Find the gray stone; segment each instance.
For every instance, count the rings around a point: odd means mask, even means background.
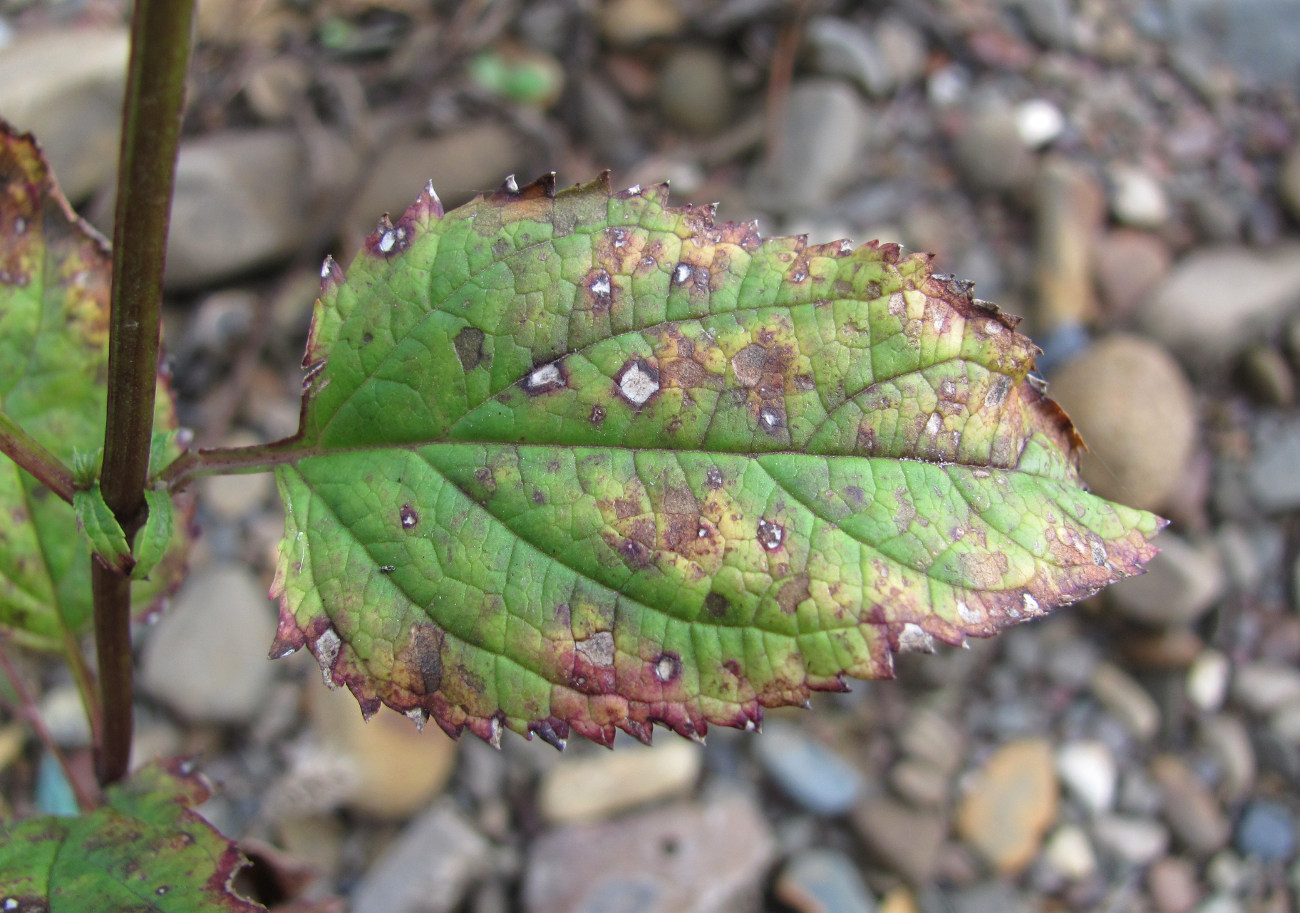
[[[1151,762],[1151,771],[1161,788],[1164,817],[1176,838],[1191,852],[1205,857],[1220,849],[1227,843],[1230,830],[1229,821],[1213,795],[1193,771],[1180,759],[1171,755],[1161,755]]]
[[[182,144],[178,160],[165,277],[169,291],[190,290],[267,265],[287,257],[299,248],[308,222],[308,186],[305,149],[295,131],[274,129],[217,134]]]
[[[1111,604],[1122,616],[1145,625],[1158,626],[1174,626],[1192,624],[1208,611],[1225,593],[1227,581],[1220,556],[1215,549],[1206,545],[1197,545],[1166,531],[1160,538],[1160,553],[1145,566],[1146,574],[1122,581],[1108,591]]]
[[[265,592],[248,570],[239,565],[221,565],[193,573],[179,593],[172,610],[146,635],[140,671],[141,687],[151,696],[168,705],[190,721],[228,723],[246,721],[262,707],[274,671],[265,654],[275,630],[274,613]]]
[[[927,61],[927,50],[924,36],[910,23],[900,16],[887,14],[877,20],[873,31],[876,45],[895,85],[902,87],[917,81],[924,77]]]
[[[1273,346],[1257,343],[1249,346],[1243,353],[1238,365],[1238,370],[1242,383],[1255,399],[1266,407],[1288,408],[1294,405],[1296,400],[1296,380],[1284,355]]]
[[[799,913],[875,913],[876,901],[853,863],[843,854],[834,850],[815,848],[799,853],[783,867],[775,886],[775,894],[780,900]]]
[[[1196,903],[1200,892],[1195,866],[1188,860],[1176,857],[1167,857],[1155,861],[1148,870],[1146,877],[1147,886],[1158,913],[1188,913]]]
[[[1113,166],[1108,173],[1110,188],[1110,210],[1118,222],[1135,228],[1152,229],[1159,228],[1167,222],[1170,214],[1169,202],[1159,181],[1146,170],[1130,166]]]
[[[1237,703],[1251,712],[1260,715],[1270,714],[1286,706],[1300,704],[1300,670],[1289,664],[1261,660],[1242,664],[1236,671],[1232,685],[1232,694]]]
[[[914,805],[921,807],[935,808],[943,806],[950,797],[950,783],[948,773],[925,760],[905,757],[892,766],[889,773],[889,783],[897,794]]]
[[[1300,305],[1300,244],[1288,243],[1264,252],[1231,245],[1200,249],[1180,262],[1136,312],[1141,327],[1174,351],[1194,361],[1205,359],[1221,363],[1238,353],[1247,343],[1279,327]]]
[[[737,910],[755,909],[776,847],[767,824],[751,800],[735,794],[718,796],[700,804],[679,804],[605,823],[572,825],[543,834],[531,847],[523,879],[523,909],[529,913],[721,913]]]
[[[1140,741],[1146,742],[1154,738],[1159,728],[1160,720],[1160,708],[1145,688],[1123,670],[1111,663],[1103,663],[1097,667],[1090,682],[1090,688],[1095,699],[1121,722],[1131,735]]]
[[[1234,802],[1248,795],[1255,782],[1257,764],[1253,742],[1245,722],[1237,716],[1228,714],[1216,714],[1203,717],[1198,724],[1198,740],[1208,754],[1219,766],[1218,794],[1227,801]]]
[[[862,785],[862,777],[858,770],[828,748],[809,736],[796,726],[773,721],[766,726],[762,737],[755,742],[756,757],[766,772],[787,796],[809,811],[819,815],[832,816],[847,812],[857,799]]]
[[[954,890],[948,894],[949,908],[953,913],[1033,913],[1037,908],[1007,880],[991,880]]]
[[[1300,219],[1300,143],[1290,149],[1285,157],[1279,177],[1279,194],[1294,218]]]
[[[659,109],[668,124],[693,134],[711,134],[726,126],[732,117],[735,101],[726,60],[722,54],[712,47],[684,47],[671,53],[664,63],[658,75],[657,96]]]
[[[1156,509],[1166,502],[1183,482],[1197,436],[1197,414],[1192,388],[1181,368],[1159,345],[1137,336],[1115,335],[1099,341],[1053,374],[1049,393],[1069,412],[1090,450],[1083,455],[1083,474],[1098,495],[1144,509]]]
[[[17,129],[34,133],[44,150],[66,197],[77,203],[114,182],[118,165],[120,120],[129,44],[127,29],[111,29],[68,29],[19,35],[12,43],[0,48],[0,112]]]
[[[690,792],[698,778],[702,755],[699,746],[684,740],[665,741],[650,748],[642,746],[620,746],[617,752],[602,751],[564,758],[544,774],[538,792],[539,811],[548,822],[557,823],[605,818],[617,812],[650,802],[661,802]]]
[[[955,772],[962,762],[964,751],[964,735],[962,729],[952,720],[935,709],[922,706],[913,710],[896,732],[899,749],[906,755],[929,762],[934,767],[949,774]]]
[[[1118,315],[1129,315],[1168,273],[1172,264],[1172,256],[1166,243],[1155,234],[1124,228],[1108,232],[1094,248],[1094,264],[1099,295],[1109,312]]]
[[[854,810],[851,821],[868,852],[877,862],[913,884],[924,884],[931,880],[937,868],[948,829],[945,817],[940,811],[913,809],[903,802],[887,797],[873,797],[864,801]]]
[[[1217,60],[1225,60],[1259,86],[1294,85],[1300,77],[1300,59],[1294,51],[1300,44],[1300,20],[1293,0],[1185,0],[1169,5],[1176,27],[1175,33],[1181,46],[1194,50],[1206,50]]]
[[[1257,424],[1254,436],[1254,455],[1246,470],[1245,482],[1252,499],[1262,509],[1271,514],[1300,508],[1300,473],[1295,470],[1300,464],[1300,421],[1293,418],[1277,420],[1267,418]]]
[[[1009,192],[1025,189],[1032,181],[1035,170],[1032,154],[1018,136],[1015,113],[1009,108],[1001,105],[990,105],[975,112],[955,139],[954,152],[956,163],[969,187],[982,191]]]
[[[1297,839],[1297,820],[1295,811],[1283,803],[1266,799],[1256,799],[1248,804],[1237,826],[1233,845],[1244,856],[1258,859],[1264,862],[1279,862],[1289,860],[1295,855]]]
[[[762,177],[755,196],[776,212],[793,212],[813,210],[827,205],[849,180],[859,162],[862,134],[867,124],[867,113],[858,93],[845,82],[826,79],[807,79],[795,82],[787,100],[779,150]]]
[[[490,871],[490,845],[457,813],[451,801],[442,801],[432,806],[406,827],[394,843],[389,846],[359,881],[352,895],[352,910],[356,913],[448,913],[457,908],[471,885]]]
[[[808,24],[805,30],[805,39],[815,70],[820,75],[845,79],[856,84],[869,96],[882,97],[888,94],[894,86],[893,74],[872,35],[851,22],[831,17],[819,17]]]
[[[1170,838],[1168,830],[1159,823],[1146,818],[1116,815],[1102,815],[1092,823],[1093,836],[1099,846],[1127,865],[1134,866],[1146,865],[1163,855],[1167,850]]]

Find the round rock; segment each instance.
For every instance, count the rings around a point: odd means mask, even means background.
[[[1196,411],[1191,386],[1174,359],[1158,345],[1136,336],[1116,335],[1100,341],[1060,369],[1052,378],[1050,393],[1071,416],[1090,449],[1082,457],[1083,475],[1094,491],[1102,497],[1151,510],[1165,503],[1183,480],[1196,436]]]

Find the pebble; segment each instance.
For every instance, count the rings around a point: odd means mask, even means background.
[[[872,34],[850,22],[834,17],[819,17],[808,24],[803,33],[814,71],[823,76],[844,79],[857,85],[867,96],[878,98],[886,96],[894,87],[893,73]]]
[[[1142,817],[1123,815],[1102,815],[1092,823],[1092,832],[1097,845],[1128,865],[1136,867],[1146,865],[1165,854],[1169,844],[1170,836],[1168,830],[1158,822]]]
[[[199,482],[200,502],[203,510],[214,514],[226,523],[237,523],[246,518],[250,518],[265,508],[275,491],[275,476],[268,472],[247,474],[215,475],[202,478]],[[220,446],[231,447],[247,446],[264,442],[260,437],[249,432],[238,431],[227,436]]]
[[[1300,670],[1288,664],[1264,661],[1254,661],[1242,664],[1237,668],[1232,685],[1232,695],[1236,702],[1254,714],[1264,715],[1274,712],[1285,706],[1300,703]]]
[[[957,166],[968,185],[974,190],[1007,193],[1024,190],[1032,179],[1035,171],[1032,154],[1019,137],[1015,113],[1009,108],[997,105],[991,105],[975,113],[955,137],[953,151]]]
[[[82,202],[99,189],[112,185],[117,173],[120,121],[130,36],[125,28],[105,29],[62,29],[21,34],[0,49],[0,108],[6,120],[21,131],[30,131],[37,137],[65,195],[73,202]]]
[[[530,848],[523,877],[522,909],[528,913],[604,913],[615,910],[642,913],[715,913],[756,908],[776,847],[766,820],[751,800],[736,794],[721,794],[697,803],[683,803],[622,817],[615,822],[570,824],[542,834]]]
[[[1088,323],[1094,318],[1097,309],[1092,280],[1093,272],[1091,258],[1094,240],[1100,233],[1104,217],[1104,205],[1099,187],[1085,170],[1063,159],[1051,158],[1044,162],[1038,177],[1035,282],[1038,324],[1046,330]]]
[[[1113,807],[1118,781],[1118,771],[1115,759],[1109,748],[1102,741],[1073,741],[1062,745],[1056,751],[1055,760],[1057,772],[1068,793],[1078,800],[1087,811],[1093,814],[1109,811]]]
[[[854,804],[862,788],[862,776],[855,767],[795,725],[772,721],[766,725],[762,737],[755,742],[755,755],[764,770],[786,796],[814,814],[832,816],[847,812]]]
[[[1167,857],[1155,860],[1147,871],[1146,884],[1158,913],[1187,913],[1195,906],[1200,894],[1195,866],[1188,860],[1178,857]]]
[[[617,751],[585,756],[566,756],[544,774],[538,793],[539,811],[548,822],[557,823],[599,819],[639,805],[683,795],[691,790],[699,776],[702,753],[698,745],[682,740],[669,740],[651,748],[622,746]]]
[[[680,31],[684,23],[684,18],[678,6],[670,0],[611,0],[601,6],[599,17],[601,33],[611,44],[622,47],[638,45],[650,40],[671,37]]]
[[[1095,699],[1124,725],[1125,729],[1138,741],[1147,742],[1154,738],[1159,729],[1160,721],[1160,711],[1158,705],[1144,687],[1113,663],[1102,663],[1097,667],[1090,681],[1090,690]]]
[[[1025,868],[1038,852],[1043,835],[1055,820],[1058,801],[1058,785],[1050,742],[1039,739],[1027,739],[1008,744],[991,755],[969,780],[957,809],[956,830],[960,837],[977,851],[1001,874],[1014,874]]]
[[[273,677],[274,667],[266,658],[266,647],[275,631],[274,612],[263,587],[243,565],[229,564],[198,570],[189,577],[176,598],[173,607],[145,636],[139,676],[142,689],[192,722],[240,723],[258,715]]]
[[[39,700],[39,715],[53,742],[61,748],[82,748],[92,746],[92,733],[80,693],[74,684],[69,683],[52,687]]]
[[[1053,832],[1044,843],[1043,852],[1044,861],[1051,869],[1068,879],[1077,881],[1088,878],[1097,871],[1097,859],[1085,830],[1075,825],[1064,825]]]
[[[1255,399],[1264,406],[1286,408],[1293,406],[1296,400],[1296,380],[1284,355],[1272,346],[1257,343],[1249,346],[1242,354],[1238,367],[1242,382]]]
[[[1300,300],[1300,244],[1291,242],[1263,251],[1230,245],[1199,249],[1181,260],[1137,310],[1137,320],[1143,329],[1178,354],[1194,362],[1204,361],[1222,363],[1239,353],[1246,344],[1280,326]]]
[[[1155,229],[1164,225],[1170,217],[1170,207],[1164,189],[1155,177],[1143,169],[1129,166],[1114,166],[1108,170],[1111,212],[1118,222],[1131,227],[1143,229]]]
[[[903,758],[889,770],[889,784],[899,796],[919,807],[935,808],[943,806],[948,800],[950,792],[949,776],[945,771],[923,760],[911,758]]]
[[[450,913],[457,908],[472,885],[490,872],[491,858],[489,844],[456,810],[447,799],[431,807],[408,825],[397,838],[366,871],[352,892],[352,913]]]
[[[756,194],[776,212],[805,212],[827,206],[843,187],[858,165],[862,134],[867,122],[867,113],[857,92],[845,82],[827,79],[801,79],[793,84],[786,104],[779,149],[761,180],[768,192]]]
[[[1300,144],[1296,144],[1288,151],[1279,174],[1278,183],[1279,195],[1295,219],[1300,220]]]
[[[1294,470],[1300,463],[1300,422],[1293,417],[1275,420],[1266,415],[1257,425],[1253,442],[1254,454],[1246,473],[1246,485],[1252,500],[1263,510],[1270,514],[1293,510],[1300,507],[1300,474]]]
[[[1033,913],[1038,908],[1029,902],[1017,889],[1015,885],[1006,880],[998,879],[978,883],[955,889],[942,898],[939,904],[922,903],[925,913],[1005,913]]]
[[[380,215],[387,212],[395,217],[406,209],[430,180],[447,209],[464,203],[476,193],[498,187],[507,174],[518,173],[520,184],[547,169],[531,144],[493,120],[464,122],[455,131],[434,137],[400,136],[387,143],[367,170],[366,179],[345,219],[348,227],[362,235],[371,231]]]
[[[1102,302],[1110,313],[1117,316],[1130,315],[1170,271],[1172,264],[1172,255],[1166,243],[1156,234],[1120,227],[1106,233],[1094,246],[1093,261],[1098,291]]]
[[[1018,136],[1024,145],[1032,149],[1037,149],[1047,146],[1059,137],[1065,128],[1065,119],[1060,109],[1050,101],[1040,98],[1034,98],[1021,103],[1015,107],[1015,116]]]
[[[1164,819],[1169,825],[1175,837],[1192,853],[1199,856],[1208,856],[1226,845],[1230,829],[1228,819],[1206,786],[1183,761],[1173,755],[1160,755],[1151,762],[1151,772],[1161,788]]]
[[[1229,802],[1235,802],[1245,797],[1254,786],[1257,766],[1254,745],[1245,722],[1237,716],[1229,714],[1217,714],[1204,717],[1198,721],[1198,740],[1209,756],[1217,763],[1219,770],[1219,780],[1216,791],[1221,798]]]
[[[407,818],[424,808],[448,781],[455,763],[458,745],[434,725],[420,732],[412,721],[384,707],[368,722],[362,717],[355,698],[345,689],[328,690],[317,680],[306,683],[310,711],[321,746],[348,772],[345,805],[358,812],[383,819],[398,820]]]
[[[1155,509],[1168,500],[1184,478],[1197,436],[1196,406],[1190,383],[1178,364],[1159,345],[1137,336],[1116,334],[1099,341],[1053,374],[1049,393],[1069,414],[1090,448],[1082,458],[1083,474],[1094,492],[1102,497],[1146,509]]]
[[[1267,799],[1255,799],[1248,804],[1237,826],[1234,839],[1234,847],[1244,856],[1268,863],[1288,861],[1295,856],[1297,839],[1296,813],[1293,809],[1279,802]]]
[[[726,60],[715,48],[702,46],[681,48],[671,53],[659,71],[657,83],[657,98],[659,110],[668,124],[690,133],[704,135],[716,133],[730,122],[736,104]]]
[[[927,64],[927,50],[924,36],[909,22],[900,16],[887,13],[876,20],[873,30],[877,47],[895,86],[903,88],[924,78]]]
[[[856,865],[842,853],[835,850],[814,848],[796,855],[783,868],[775,884],[775,896],[798,913],[876,913],[875,899],[863,881]]]
[[[1205,543],[1193,543],[1175,534],[1167,532],[1160,537],[1160,553],[1146,565],[1144,574],[1118,582],[1107,591],[1110,603],[1119,614],[1129,620],[1150,626],[1179,626],[1194,624],[1221,599],[1227,588],[1227,579],[1218,550]]]
[[[1215,712],[1222,706],[1227,695],[1231,674],[1231,664],[1226,655],[1216,650],[1203,650],[1187,671],[1186,684],[1187,698],[1199,709],[1206,712]]]
[[[875,796],[861,802],[851,815],[851,822],[871,858],[890,871],[914,885],[926,884],[933,878],[941,858],[941,853],[948,831],[947,822],[939,811],[931,809],[917,809],[891,797]]]
[[[954,773],[961,765],[964,752],[965,737],[962,729],[951,719],[932,707],[920,706],[910,712],[896,732],[896,738],[899,749],[907,756],[928,762],[933,767],[948,774]]]

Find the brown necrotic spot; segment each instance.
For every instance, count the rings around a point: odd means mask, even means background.
[[[611,308],[613,285],[609,272],[604,269],[597,268],[590,271],[583,283],[586,293],[589,308],[595,312],[606,312]]]
[[[484,361],[483,346],[485,335],[483,331],[476,327],[466,326],[459,331],[454,340],[454,347],[463,369],[467,372],[478,366]]]
[[[729,599],[720,593],[715,591],[709,593],[705,598],[704,603],[704,607],[710,618],[717,619],[723,619],[727,614],[731,605]]]
[[[592,407],[589,418],[590,422],[595,425],[602,424],[606,416],[606,411],[603,406],[597,404]]]
[[[784,537],[784,530],[781,525],[761,518],[757,525],[756,534],[759,542],[766,551],[775,551],[781,547]]]
[[[682,666],[680,657],[676,653],[669,651],[661,654],[651,661],[651,669],[656,679],[661,682],[666,683],[674,681],[680,676]]]
[[[777,593],[777,601],[784,613],[793,614],[801,603],[810,597],[810,577],[806,574],[802,574],[783,583]]]
[[[407,646],[396,658],[410,673],[409,685],[427,695],[434,694],[440,687],[443,669],[441,650],[444,634],[439,630],[428,624],[424,625],[412,625]]]
[[[399,511],[399,515],[401,526],[405,529],[410,529],[416,526],[419,521],[419,516],[417,511],[408,503],[402,505]]]
[[[526,393],[533,396],[553,392],[567,387],[568,378],[561,361],[558,360],[535,367],[523,380],[522,385]]]
[[[723,484],[723,478],[721,472],[715,467],[710,467],[706,470],[705,479],[706,485],[711,489],[715,490],[721,488]]]
[[[775,435],[785,427],[785,417],[783,412],[774,407],[764,407],[759,410],[759,424],[765,432]]]

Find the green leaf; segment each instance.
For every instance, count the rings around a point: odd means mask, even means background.
[[[66,464],[97,467],[104,438],[108,311],[111,261],[104,240],[71,212],[35,142],[0,123],[0,409]],[[0,625],[22,644],[61,652],[87,627],[91,616],[90,547],[78,532],[73,508],[49,492],[5,456],[0,460],[0,599]],[[175,523],[172,541],[149,580],[132,589],[138,611],[147,612],[180,581],[190,536],[190,522]],[[165,377],[160,375],[155,420],[160,435],[178,426]],[[163,441],[169,459],[180,453],[173,437]],[[187,519],[192,506],[181,507]]]
[[[74,494],[73,507],[78,527],[82,532],[95,556],[107,566],[123,574],[130,573],[134,563],[124,532],[104,499],[99,481],[94,479],[89,488],[79,490]]]
[[[137,534],[134,544],[134,566],[131,571],[132,577],[137,580],[147,579],[152,571],[165,556],[175,534],[175,506],[169,494],[163,490],[147,489],[144,494],[149,511],[145,524]]]
[[[897,244],[807,244],[804,238],[761,239],[754,224],[715,223],[712,208],[667,207],[665,186],[613,193],[604,179],[556,194],[553,179],[504,188],[445,215],[430,187],[395,224],[383,219],[346,274],[327,260],[304,364],[308,373],[298,445],[310,456],[277,471],[287,519],[274,591],[283,598],[274,656],[309,645],[329,682],[349,686],[368,715],[383,703],[457,734],[465,727],[494,742],[506,728],[559,743],[572,731],[610,745],[618,728],[648,742],[654,722],[698,738],[713,724],[756,727],[764,707],[804,702],[811,690],[845,690],[844,677],[891,676],[894,653],[990,635],[1139,571],[1161,520],[1088,495],[1076,474],[1079,440],[1068,419],[1029,375],[1037,350],[1004,313],[971,297],[970,285],[932,274],[927,255],[903,256]]]
[[[180,761],[138,769],[126,782],[105,789],[105,805],[79,817],[44,817],[0,824],[0,910],[148,911],[186,913],[248,913],[265,909],[230,892],[230,879],[245,862],[235,847],[192,810],[211,795],[205,783]]]

